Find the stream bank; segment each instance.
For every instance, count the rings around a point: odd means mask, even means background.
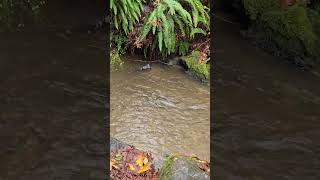
[[[206,180],[210,179],[210,164],[206,161],[201,160],[195,156],[190,156],[178,154],[171,155],[167,155],[163,164],[156,164],[153,160],[153,154],[144,152],[137,149],[133,146],[122,142],[116,139],[111,137],[110,140],[110,164],[111,178],[116,180],[117,179],[144,179],[148,180],[165,179],[193,179]]]

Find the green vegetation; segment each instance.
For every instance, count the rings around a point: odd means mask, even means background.
[[[247,14],[251,21],[251,27],[249,30],[247,35],[260,45],[273,53],[294,61],[294,62],[306,66],[312,66],[319,63],[319,52],[316,50],[319,49],[319,39],[320,35],[319,28],[320,22],[319,13],[315,10],[302,3],[297,3],[291,6],[281,8],[279,0],[243,0],[243,4]],[[295,61],[299,59],[299,62]]]
[[[171,172],[172,165],[174,161],[175,158],[177,158],[173,155],[171,156],[169,156],[163,163],[161,168],[159,172],[159,178],[161,179],[168,180],[166,179],[171,179],[172,175],[172,170]]]
[[[209,79],[210,71],[210,66],[205,62],[203,63],[198,63],[198,59],[199,60],[201,56],[201,52],[199,51],[193,51],[191,55],[188,56],[185,60],[188,67],[190,71],[196,78],[201,79]]]
[[[206,58],[210,59],[208,49],[203,48],[209,46],[209,8],[203,4],[201,0],[157,0],[153,1],[131,0],[119,0],[121,1],[110,0],[110,8],[113,21],[111,27],[113,28],[111,36],[111,48],[122,53],[135,52],[142,53],[151,60],[163,60],[169,55],[179,55],[184,56],[190,53],[191,50],[197,50],[206,54]],[[200,69],[190,64],[190,70],[195,71],[198,73],[209,72],[206,70]],[[208,59],[199,61],[204,64],[201,68],[207,68]],[[203,77],[209,77],[206,73]]]
[[[251,20],[256,21],[254,20],[258,20],[263,13],[273,9],[280,9],[280,7],[279,0],[243,0],[243,4],[246,11]]]
[[[121,69],[123,64],[123,62],[118,51],[116,50],[111,50],[110,55],[110,69],[111,71],[115,71]]]
[[[1,27],[8,29],[10,29],[14,28],[18,26],[22,26],[26,18],[37,18],[39,14],[41,9],[45,3],[45,1],[43,0],[0,0],[0,19]]]
[[[140,0],[110,0],[110,9],[113,16],[113,18],[114,24],[116,29],[119,30],[119,26],[121,27],[123,32],[126,34],[131,31],[133,31],[134,25],[134,24],[139,22],[139,19],[141,15],[142,9],[143,11],[142,1]]]
[[[201,160],[198,158],[194,156],[188,156],[176,154],[173,154],[166,158],[162,165],[161,169],[159,171],[158,175],[159,179],[163,180],[180,179],[188,179],[198,177],[199,179],[203,179],[200,177],[204,177],[208,175],[210,171],[210,166],[208,162]],[[181,174],[181,169],[185,170],[186,169],[189,171],[182,171],[186,174]],[[176,175],[179,174],[178,176]]]
[[[179,54],[186,54],[189,44],[188,40],[192,40],[197,32],[206,35],[206,32],[209,28],[209,16],[206,10],[209,9],[198,0],[190,0],[186,1],[190,4],[184,8],[180,2],[176,0],[164,0],[158,2],[155,6],[154,10],[146,17],[141,32],[141,41],[145,40],[147,36],[152,32],[152,36],[147,41],[151,43],[146,44],[145,50],[151,46],[151,51],[155,51],[155,48],[159,48],[159,51],[163,57],[177,52],[177,48],[179,48]],[[186,10],[187,8],[192,9],[192,15]],[[202,28],[198,27],[199,23],[203,25]]]

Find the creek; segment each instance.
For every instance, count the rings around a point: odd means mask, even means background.
[[[270,55],[251,45],[245,40],[241,38],[240,31],[243,28],[239,25],[216,19],[215,24],[215,54],[214,58],[216,61],[214,86],[215,90],[212,115],[214,119],[211,126],[213,134],[213,150],[214,176],[218,179],[237,179],[242,180],[273,179],[282,180],[319,179],[320,157],[320,144],[319,140],[320,134],[320,78],[309,71],[303,71],[297,67],[279,58]]]
[[[110,92],[111,92],[110,101],[111,112],[110,117],[110,135],[126,143],[131,144],[142,150],[153,153],[156,162],[161,163],[166,154],[180,153],[189,155],[194,154],[201,158],[209,161],[210,153],[210,90],[209,86],[201,83],[185,73],[183,69],[173,67],[159,64],[151,64],[152,69],[148,71],[137,71],[144,64],[133,61],[141,61],[142,57],[133,56],[123,57],[126,59],[124,68],[119,71],[111,73]]]

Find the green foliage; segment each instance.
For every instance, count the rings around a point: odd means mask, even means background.
[[[275,43],[280,47],[287,47],[291,45],[293,40],[296,43],[301,43],[301,45],[304,49],[302,50],[311,56],[314,55],[316,49],[315,48],[316,35],[314,34],[311,22],[310,22],[306,12],[306,9],[303,7],[295,5],[295,6],[291,7],[287,10],[275,10],[264,13],[261,17],[261,25],[268,31],[278,38],[274,38]],[[297,51],[299,49],[290,49]]]
[[[171,171],[172,165],[176,157],[173,155],[170,156],[164,161],[162,166],[159,172],[159,179],[167,180],[172,179],[172,169]]]
[[[290,59],[298,60],[301,59],[304,65],[314,65],[314,63],[319,57],[319,53],[317,49],[319,49],[320,25],[320,16],[316,10],[316,6],[313,6],[314,10],[309,8],[302,3],[298,3],[292,6],[285,8],[280,8],[280,1],[276,0],[243,0],[245,10],[252,22],[251,33],[253,32],[252,36],[256,42],[262,46],[267,50],[277,55]]]
[[[123,62],[118,51],[114,49],[112,49],[110,53],[110,69],[111,71],[115,71],[121,69],[123,65]]]
[[[111,13],[115,27],[118,31],[120,26],[126,35],[129,32],[133,30],[135,23],[139,22],[139,19],[141,15],[143,9],[142,0],[110,0],[110,7]]]
[[[123,54],[125,52],[126,48],[126,46],[125,46],[128,41],[128,38],[123,34],[118,32],[118,33],[111,32],[110,35],[110,42],[111,42],[110,44],[112,48],[116,48],[114,49],[121,54]]]
[[[317,13],[320,14],[320,2],[315,2],[314,8]]]
[[[29,16],[33,17],[37,17],[39,15],[41,8],[45,3],[45,0],[0,0],[0,23],[3,24],[2,27],[11,28],[21,23],[23,23],[23,19]]]
[[[280,7],[280,5],[279,0],[243,0],[243,4],[247,14],[251,20],[256,20],[265,12],[269,10],[275,9],[279,9]]]
[[[312,27],[313,29],[315,34],[316,34],[319,40],[320,34],[320,10],[318,13],[317,10],[307,8],[306,11],[307,9],[307,15],[309,19],[310,23],[311,21]]]
[[[152,35],[152,42],[150,47],[153,52],[157,47],[159,51],[164,57],[172,53],[176,53],[179,47],[179,54],[185,54],[189,46],[187,41],[193,39],[196,34],[201,34],[206,35],[206,32],[209,28],[209,21],[208,8],[202,4],[200,0],[188,0],[184,1],[176,0],[160,0],[155,6],[152,12],[146,17],[142,28],[141,29],[141,41],[148,41],[148,35]],[[191,14],[189,13],[187,9],[191,9]]]
[[[185,56],[187,53],[189,49],[190,44],[186,41],[182,41],[181,43],[180,41],[179,48],[179,55],[181,56]]]
[[[191,5],[192,9],[192,14],[194,27],[197,27],[199,22],[203,24],[205,26],[206,30],[208,30],[210,25],[209,22],[209,16],[208,12],[209,8],[202,4],[201,0],[187,0],[187,2]],[[202,30],[204,35],[205,34],[204,31],[201,28],[200,30],[201,32]]]
[[[197,77],[197,78],[202,79],[204,78],[208,80],[210,75],[210,67],[206,62],[208,61],[205,61],[199,64],[197,62],[200,57],[200,51],[193,51],[185,60],[190,72]]]

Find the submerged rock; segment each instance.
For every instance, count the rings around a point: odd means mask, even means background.
[[[209,167],[209,163],[199,160],[196,158],[185,156],[170,156],[164,163],[161,168],[159,172],[159,179],[170,179],[174,180],[183,179],[189,179],[206,180],[210,179],[209,172],[210,171]]]
[[[150,70],[151,68],[150,64],[149,64],[142,66],[139,70],[141,71]]]

